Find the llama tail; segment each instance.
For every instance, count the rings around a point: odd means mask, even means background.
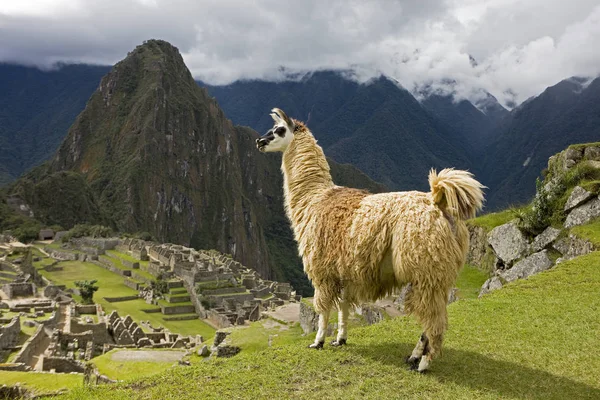
[[[473,174],[466,171],[450,169],[444,169],[438,173],[433,168],[429,174],[429,182],[433,201],[438,207],[461,220],[465,220],[474,217],[477,211],[481,209],[483,205],[484,198],[482,190],[486,187],[473,178]]]

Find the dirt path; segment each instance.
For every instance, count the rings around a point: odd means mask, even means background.
[[[159,362],[173,362],[181,360],[185,353],[184,351],[166,350],[157,351],[147,350],[122,350],[116,352],[111,355],[111,360],[116,361],[136,361]]]

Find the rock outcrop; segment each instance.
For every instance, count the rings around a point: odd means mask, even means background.
[[[570,228],[589,223],[600,216],[600,195],[598,197],[600,176],[600,147],[595,144],[573,145],[550,158],[545,180],[538,188],[535,199],[520,219],[496,227],[489,232],[484,240],[485,230],[477,226],[469,226],[471,240],[467,262],[485,270],[491,270],[493,276],[484,283],[480,292],[480,296],[503,287],[506,283],[525,278],[548,269],[556,263],[592,252],[596,249],[591,242],[578,238],[569,232]],[[524,232],[528,235],[542,231],[530,244]],[[498,258],[491,264],[488,255],[490,251]],[[568,189],[573,189],[565,202],[564,200]],[[560,221],[564,221],[562,228],[558,228]]]
[[[523,279],[552,267],[553,263],[548,256],[547,250],[545,250],[533,254],[516,263],[513,267],[500,274],[500,277],[507,282],[511,282],[518,279]]]
[[[566,219],[564,224],[565,228],[570,228],[576,226],[585,224],[589,222],[595,218],[600,217],[600,198],[595,198],[573,209],[568,215]]]
[[[552,244],[559,236],[562,230],[554,228],[550,226],[550,227],[546,228],[543,232],[534,239],[532,246],[533,251],[538,252]]]
[[[574,208],[578,206],[588,200],[592,198],[594,195],[586,190],[579,186],[576,186],[573,190],[566,203],[563,211],[569,211]]]
[[[499,259],[503,261],[505,265],[511,265],[516,260],[526,255],[529,248],[529,243],[523,234],[519,229],[515,221],[494,228],[488,235],[488,241]]]

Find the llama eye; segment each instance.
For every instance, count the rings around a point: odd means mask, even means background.
[[[284,136],[286,131],[285,127],[279,127],[275,129],[274,133],[275,133],[283,137]]]

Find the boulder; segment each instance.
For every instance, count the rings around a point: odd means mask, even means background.
[[[508,270],[500,274],[501,278],[508,282],[514,281],[518,279],[523,279],[540,272],[549,269],[553,264],[548,255],[547,249],[534,254],[520,261]]]
[[[598,146],[590,146],[585,148],[584,153],[584,158],[588,160],[591,160],[600,161],[600,147]]]
[[[557,241],[553,244],[553,248],[558,251],[563,255],[562,259],[564,260],[572,258],[590,253],[594,250],[594,246],[589,242],[585,240],[576,237],[571,234],[569,237],[561,239]]]
[[[600,216],[600,198],[595,198],[573,209],[568,215],[564,224],[564,227],[568,229],[572,227],[585,224],[589,222],[593,219]]]
[[[214,346],[218,346],[224,341],[227,336],[231,334],[231,332],[223,331],[216,331],[215,334],[215,336],[213,344]]]
[[[405,306],[404,302],[407,295],[411,289],[411,285],[410,283],[404,286],[403,286],[398,297],[394,300],[394,303],[398,311],[402,313],[402,314],[406,314]]]
[[[564,211],[568,211],[580,205],[588,200],[594,196],[594,195],[586,190],[579,186],[576,186],[573,190],[571,194],[564,207]]]
[[[299,320],[302,330],[306,334],[316,331],[318,328],[318,320],[319,316],[311,305],[306,304],[303,300],[300,304],[300,312]]]
[[[557,239],[560,234],[561,230],[552,227],[548,227],[539,235],[535,238],[532,244],[533,251],[538,252],[542,250],[552,243]]]
[[[508,265],[527,254],[529,247],[528,241],[518,228],[514,221],[494,228],[488,235],[488,241],[496,254],[506,265]]]
[[[487,250],[489,246],[488,244],[486,232],[484,228],[476,226],[468,226],[469,234],[470,238],[469,243],[469,250],[467,254],[467,258],[466,263],[472,265],[482,267],[484,258]]]
[[[210,353],[207,345],[204,345],[199,349],[197,354],[202,357],[207,357]]]
[[[216,357],[231,357],[239,353],[241,350],[239,347],[235,346],[227,345],[223,345],[223,344],[213,348],[213,350],[212,354]]]
[[[478,297],[481,297],[486,294],[495,290],[502,288],[503,285],[501,279],[497,276],[493,276],[495,277],[490,278],[484,282],[481,289]]]
[[[383,308],[375,305],[369,304],[364,304],[356,308],[356,313],[362,316],[367,324],[370,325],[377,323],[383,320],[386,313]]]
[[[458,288],[452,288],[449,293],[448,298],[448,304],[450,304],[458,300]]]
[[[579,148],[568,148],[565,152],[565,159],[567,160],[571,160],[576,162],[580,161],[583,157],[583,149]]]

